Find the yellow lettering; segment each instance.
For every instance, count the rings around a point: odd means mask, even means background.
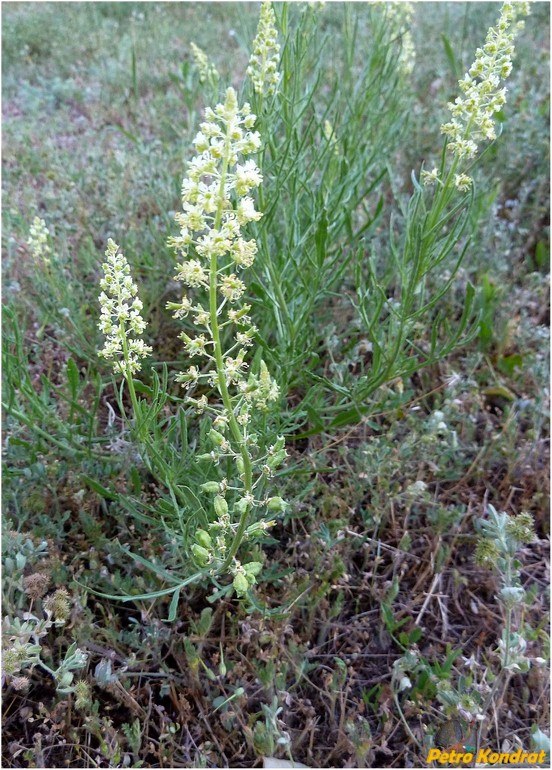
[[[469,764],[472,762],[473,758],[473,753],[469,752],[462,754],[462,760],[465,764]]]
[[[536,764],[540,755],[539,753],[533,752],[528,755],[528,757],[527,761],[532,764]]]
[[[449,753],[447,752],[442,752],[440,756],[439,761],[442,764],[447,764],[449,761]]]
[[[520,763],[522,750],[521,748],[518,748],[518,750],[510,754],[509,758],[509,762],[512,764],[516,764]]]
[[[427,759],[427,763],[429,764],[430,762],[438,760],[440,756],[441,752],[441,750],[436,748],[431,748],[429,751]]]
[[[494,764],[498,763],[500,756],[497,752],[494,752],[489,755],[489,763]]]
[[[524,751],[521,755],[519,762],[522,763],[526,763],[529,755],[525,752]]]
[[[480,749],[477,756],[476,763],[477,764],[483,763],[487,764],[489,761],[488,757],[491,751],[491,749]]]
[[[539,754],[538,763],[540,764],[545,762],[546,756],[546,752],[545,750],[541,750],[541,751]]]
[[[511,754],[509,753],[501,753],[499,757],[499,761],[502,765],[502,763],[507,763],[511,762]]]

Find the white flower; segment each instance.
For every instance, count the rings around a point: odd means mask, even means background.
[[[209,82],[214,85],[218,81],[219,75],[215,66],[208,58],[204,51],[195,44],[196,43],[191,42],[191,47],[195,64],[198,70],[200,83]]]
[[[148,356],[152,349],[141,340],[131,336],[142,334],[147,325],[140,315],[143,305],[137,295],[137,287],[130,275],[130,267],[123,254],[118,254],[118,246],[110,238],[106,252],[107,262],[103,264],[104,276],[100,283],[102,291],[99,297],[101,308],[99,327],[106,336],[105,344],[99,354],[112,362],[114,371],[127,377],[141,369],[141,359]]]
[[[279,77],[278,68],[280,47],[277,41],[276,19],[271,2],[262,2],[260,16],[257,30],[257,34],[253,42],[253,52],[250,59],[247,73],[252,80],[254,89],[257,94],[263,94],[272,95],[275,91]]]
[[[243,294],[245,290],[245,284],[234,274],[225,276],[221,279],[220,290],[223,296],[233,302],[239,299]]]
[[[515,34],[519,28],[516,23],[517,16],[529,14],[529,3],[506,3],[502,4],[501,13],[496,26],[489,29],[484,47],[477,50],[475,62],[459,83],[463,96],[448,104],[453,120],[441,126],[441,132],[450,138],[448,149],[460,158],[473,158],[478,150],[477,142],[483,139],[491,140],[495,138],[494,117],[506,101],[506,88],[498,89],[500,81],[505,79],[511,74]]]
[[[431,172],[424,170],[421,173],[421,177],[423,184],[427,186],[433,184],[437,182],[439,177],[438,174],[438,170],[435,166]]]
[[[460,191],[465,192],[469,190],[471,186],[473,181],[470,177],[465,174],[456,174],[454,180],[455,187]]]
[[[240,202],[237,209],[237,222],[241,225],[248,223],[250,221],[257,221],[262,217],[262,213],[255,210],[254,202],[251,197],[245,197]]]
[[[29,236],[27,244],[35,261],[50,264],[49,256],[51,251],[48,241],[49,231],[44,220],[35,215],[32,225],[29,230]]]
[[[190,287],[195,287],[208,284],[208,277],[201,263],[196,260],[190,260],[178,265],[179,271],[175,277],[179,281],[183,282]]]
[[[261,184],[263,177],[254,161],[248,160],[242,165],[236,165],[235,184],[235,188],[238,195],[245,195],[253,188]]]

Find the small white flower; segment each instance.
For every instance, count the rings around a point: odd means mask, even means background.
[[[29,237],[27,241],[31,254],[36,262],[40,262],[46,265],[50,263],[50,259],[51,249],[48,242],[49,231],[44,220],[35,215],[32,225],[29,230]]]
[[[458,83],[463,95],[448,105],[454,120],[441,126],[441,132],[450,138],[448,149],[460,158],[473,158],[478,150],[477,142],[483,139],[491,140],[495,138],[494,117],[506,101],[506,88],[498,89],[500,81],[505,79],[511,74],[514,49],[513,44],[518,27],[516,23],[518,16],[529,14],[529,3],[503,3],[500,16],[496,26],[489,29],[484,47],[477,50],[475,63]],[[458,189],[464,191],[470,187],[468,182],[455,183]]]
[[[141,335],[147,326],[139,313],[143,306],[137,295],[137,287],[130,275],[130,267],[124,255],[118,253],[118,246],[110,238],[106,252],[107,261],[103,264],[104,276],[100,283],[102,290],[99,299],[101,310],[99,329],[107,336],[100,355],[112,362],[114,371],[127,377],[141,369],[141,360],[149,355],[152,349],[141,340],[131,335]]]
[[[437,182],[439,178],[438,174],[438,170],[435,166],[431,172],[424,170],[421,173],[421,177],[423,184],[427,186],[433,184]]]
[[[196,43],[191,42],[191,47],[195,64],[198,70],[200,83],[208,82],[214,85],[218,82],[219,74],[215,66],[208,58],[204,51],[195,44]]]
[[[253,42],[253,52],[250,59],[247,73],[252,80],[254,89],[257,94],[263,94],[272,95],[275,91],[279,77],[278,68],[280,47],[277,41],[276,19],[271,2],[262,2],[260,16],[257,30],[257,34]]]

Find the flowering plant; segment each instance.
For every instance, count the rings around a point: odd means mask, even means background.
[[[252,417],[256,410],[266,410],[279,396],[279,388],[261,359],[258,372],[247,375],[247,349],[252,346],[256,330],[249,314],[250,304],[238,304],[246,288],[238,273],[253,264],[257,248],[256,240],[244,238],[242,228],[249,222],[259,220],[261,216],[249,194],[263,179],[253,159],[240,161],[260,148],[260,135],[252,129],[256,119],[247,103],[239,108],[235,91],[229,87],[224,102],[209,110],[194,143],[199,155],[189,163],[188,174],[182,185],[183,212],[175,215],[181,234],[170,239],[171,245],[186,258],[178,267],[176,278],[189,288],[207,293],[207,305],[194,304],[186,293],[178,303],[167,303],[177,319],[192,315],[194,324],[205,332],[192,338],[185,331],[181,335],[188,356],[197,362],[176,377],[186,388],[193,390],[204,383],[218,390],[221,403],[211,403],[205,394],[188,399],[199,414],[206,413],[212,417],[212,428],[209,434],[212,450],[208,455],[198,457],[220,465],[223,459],[231,459],[236,478],[202,484],[203,491],[214,495],[213,506],[215,517],[206,530],[199,529],[192,551],[199,565],[217,573],[232,570],[236,592],[241,595],[253,584],[262,564],[255,562],[241,565],[236,555],[244,535],[265,529],[274,522],[263,519],[246,529],[251,508],[265,507],[268,513],[283,510],[284,504],[280,498],[263,498],[260,493],[264,479],[268,478],[285,457],[283,437],[265,451],[260,450],[259,437],[252,428]],[[221,338],[222,329],[235,332],[230,347],[225,351]],[[232,491],[237,496],[230,509],[226,497]]]

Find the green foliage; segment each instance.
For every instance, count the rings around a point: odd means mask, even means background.
[[[246,766],[270,755],[322,766],[415,765],[445,720],[460,714],[465,722],[499,708],[509,677],[532,668],[510,688],[496,738],[514,734],[538,747],[548,745],[539,705],[545,701],[546,609],[543,597],[546,524],[547,369],[548,168],[547,9],[536,3],[517,45],[507,104],[495,115],[501,134],[468,169],[474,184],[458,190],[455,156],[443,151],[438,128],[496,12],[494,4],[434,4],[431,10],[388,4],[274,4],[278,47],[275,88],[262,94],[247,75],[259,9],[241,4],[152,3],[42,4],[21,3],[3,8],[5,140],[3,407],[4,411],[4,662],[7,654],[8,765],[127,766]],[[197,316],[170,317],[183,300],[170,247],[182,178],[204,110],[222,100],[230,83],[257,116],[263,182],[251,194],[262,217],[243,226],[259,246],[254,264],[242,273],[252,326],[246,388],[273,377],[280,392],[235,432],[211,420],[221,401],[220,386],[201,365],[195,393],[185,391],[180,374],[194,364],[180,342],[198,338]],[[100,258],[110,237],[122,243],[143,304],[144,344],[153,349],[139,372],[113,376],[98,355]],[[488,496],[492,505],[475,549],[472,515]],[[231,558],[214,558],[223,521],[228,527]],[[31,742],[17,726],[27,708],[37,730]],[[233,347],[232,327],[220,318],[220,351]],[[501,585],[473,561],[473,553],[499,569]],[[527,517],[530,511],[539,540],[530,543]],[[72,617],[62,624],[65,585]],[[258,484],[247,469],[250,461],[264,475]],[[434,166],[440,185],[425,186]],[[220,281],[222,258],[209,280]]]

